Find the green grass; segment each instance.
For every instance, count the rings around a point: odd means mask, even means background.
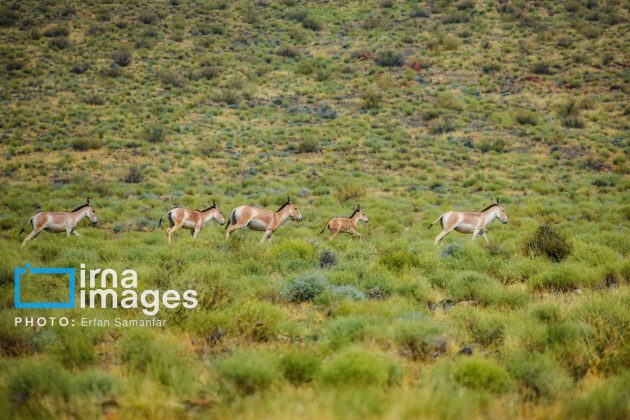
[[[16,418],[174,417],[447,418],[515,417],[627,418],[630,327],[629,142],[627,2],[368,1],[337,4],[291,0],[178,2],[9,1],[0,6],[0,154],[0,411]],[[32,265],[135,268],[141,289],[195,289],[200,293],[197,310],[161,310],[158,316],[168,322],[164,329],[13,327],[14,317],[33,313],[13,308],[13,267]],[[259,244],[261,232],[236,232],[228,242],[213,221],[193,243],[187,231],[178,231],[171,246],[156,224],[172,205],[206,209],[214,199],[226,216],[237,205],[251,204],[276,209],[291,195],[305,219],[286,223],[268,244]],[[440,250],[432,245],[440,227],[425,227],[446,210],[480,210],[499,196],[511,221],[488,226],[490,245],[453,232]],[[81,238],[45,233],[21,249],[18,231],[37,210],[72,210],[89,196],[98,213],[99,226],[80,225]],[[358,227],[364,239],[318,233],[332,216],[349,216],[358,203],[371,221]],[[56,316],[136,319],[138,310],[55,310]]]

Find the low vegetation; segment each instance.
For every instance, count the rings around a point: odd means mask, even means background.
[[[488,418],[629,418],[630,337],[629,132],[628,5],[618,1],[372,1],[361,2],[247,1],[65,2],[5,1],[0,6],[0,97],[0,154],[0,412],[12,418]],[[15,328],[14,317],[34,314],[13,308],[13,269],[28,263],[35,267],[74,266],[138,270],[141,289],[196,289],[200,296],[197,310],[162,309],[157,316],[168,324],[163,328],[77,327]],[[170,247],[157,222],[171,206],[206,209],[214,199],[227,217],[232,208],[246,203],[276,210],[290,196],[299,207],[304,221],[289,221],[264,245],[258,233],[238,231],[226,242],[223,229],[211,221],[194,242],[186,234],[176,235]],[[425,227],[446,210],[479,210],[487,206],[498,196],[510,217],[507,226],[495,220],[486,231],[490,244],[452,232],[441,249],[432,245],[440,227]],[[43,233],[21,249],[19,231],[36,210],[72,210],[89,196],[98,213],[99,225],[80,224],[81,238]],[[340,234],[334,242],[319,233],[331,216],[349,216],[358,203],[371,221],[357,226],[363,240]],[[144,315],[128,309],[55,310],[54,316],[138,319]]]

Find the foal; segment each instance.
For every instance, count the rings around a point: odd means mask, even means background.
[[[97,224],[97,218],[96,213],[91,204],[88,196],[86,203],[76,208],[70,212],[38,212],[32,216],[22,229],[19,234],[20,235],[25,231],[29,223],[32,225],[32,232],[22,241],[22,247],[30,240],[37,236],[43,230],[54,233],[65,232],[67,236],[74,235],[78,237],[81,236],[75,229],[81,220],[86,217],[91,221],[93,226]]]
[[[358,221],[362,221],[368,224],[369,220],[368,217],[362,212],[359,203],[357,206],[353,214],[349,218],[341,217],[337,217],[331,218],[321,231],[320,234],[324,232],[328,228],[333,234],[330,240],[334,240],[336,236],[339,232],[346,233],[350,233],[353,237],[357,237],[361,238],[362,236],[356,229]]]
[[[268,210],[246,205],[235,208],[231,213],[230,218],[226,227],[226,239],[228,239],[233,231],[238,229],[247,227],[252,230],[265,232],[260,241],[270,240],[271,236],[278,228],[284,224],[289,217],[297,221],[302,221],[302,216],[297,207],[291,201],[288,197],[287,201],[275,212]]]
[[[200,231],[210,220],[215,219],[221,225],[225,224],[224,217],[214,201],[213,201],[211,206],[201,211],[188,209],[179,207],[175,207],[168,211],[166,215],[159,220],[159,226],[161,229],[163,223],[163,219],[165,216],[168,219],[170,227],[167,232],[168,242],[170,245],[172,238],[172,234],[179,229],[183,228],[191,230],[191,234],[194,240],[197,237]]]
[[[488,243],[486,235],[486,228],[496,217],[504,224],[508,223],[508,217],[497,197],[496,202],[487,207],[483,210],[479,212],[462,212],[450,211],[442,215],[430,224],[426,229],[430,229],[436,222],[440,221],[443,230],[438,234],[435,240],[435,245],[441,242],[444,237],[453,230],[462,233],[473,233],[472,240],[474,241],[480,232],[482,236]]]

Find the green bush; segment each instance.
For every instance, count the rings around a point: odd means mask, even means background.
[[[535,401],[540,400],[549,401],[553,401],[555,397],[565,391],[570,385],[570,381],[565,372],[556,365],[551,357],[547,355],[535,352],[527,351],[523,351],[508,356],[506,363],[508,371],[517,382],[520,394],[523,399],[527,401]]]
[[[394,329],[394,338],[397,345],[402,356],[409,358],[416,361],[429,359],[433,355],[437,355],[445,352],[445,337],[442,328],[436,324],[431,322],[411,320],[406,320],[397,324]]]
[[[316,378],[319,373],[321,362],[320,358],[307,352],[303,351],[292,350],[284,354],[280,360],[280,366],[285,378],[293,384],[296,385],[310,382]]]
[[[317,271],[313,271],[301,275],[289,282],[285,284],[281,292],[282,296],[288,301],[294,303],[300,303],[313,300],[328,287],[328,282],[324,275]]]
[[[378,52],[375,59],[376,63],[384,67],[389,67],[402,66],[405,62],[402,54],[392,50],[384,50]]]
[[[216,364],[222,383],[222,387],[224,391],[230,394],[250,395],[267,390],[278,378],[278,371],[275,362],[268,355],[253,351],[246,351],[242,350],[230,355],[219,359]]]
[[[454,378],[460,384],[468,388],[493,392],[502,392],[507,390],[510,384],[510,376],[504,368],[492,360],[474,357],[470,358],[461,359],[454,372]]]
[[[322,382],[327,385],[340,387],[351,386],[382,386],[391,385],[399,382],[402,374],[402,370],[400,366],[383,354],[371,352],[367,350],[359,348],[347,348],[333,355],[330,361],[324,365],[321,375]]]
[[[121,67],[125,67],[129,65],[130,64],[132,60],[132,56],[131,52],[127,49],[122,49],[115,51],[112,55],[112,59],[115,64]]]
[[[604,380],[601,384],[591,390],[584,396],[570,401],[565,411],[564,418],[569,419],[595,419],[622,420],[630,418],[630,376],[627,374]]]
[[[334,320],[327,326],[327,335],[332,349],[335,350],[347,345],[360,341],[365,337],[369,321],[368,319],[360,317],[346,317]]]
[[[72,384],[71,375],[56,362],[46,359],[24,359],[7,371],[7,389],[14,401],[33,405],[42,409],[51,416],[55,413],[50,408],[46,403],[45,397],[57,398],[67,402],[72,393]]]
[[[528,239],[525,244],[525,251],[530,256],[544,256],[555,262],[560,262],[569,256],[573,251],[573,247],[566,237],[555,228],[549,225],[541,225]]]

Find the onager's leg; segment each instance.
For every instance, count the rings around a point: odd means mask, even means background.
[[[338,232],[339,231],[332,231],[332,235],[330,239],[328,240],[332,241],[334,240]]]
[[[475,229],[472,236],[472,241],[476,241],[475,240],[478,235],[480,231],[479,230],[475,228]]]
[[[73,229],[72,233],[74,236],[81,237],[81,235],[77,232],[74,230]]]
[[[271,236],[273,232],[270,230],[266,230],[264,234],[261,239],[261,242],[269,241],[271,240]]]
[[[489,239],[488,241],[486,234],[486,230],[485,229],[481,232],[482,236],[486,242],[487,243],[489,243]]]
[[[448,230],[445,229],[440,232],[437,236],[434,243],[434,246],[438,244],[439,242],[440,246],[442,246],[442,242],[441,242],[444,237],[450,233],[453,229],[452,228]]]
[[[174,224],[173,226],[169,228],[167,233],[168,237],[168,243],[170,244],[172,240],[172,234],[180,228],[181,228],[182,225],[180,224]]]
[[[195,228],[195,229],[192,234],[192,238],[194,239],[198,237],[200,230],[200,228]]]
[[[30,234],[26,236],[22,243],[22,246],[25,246],[26,242],[36,237],[43,229],[43,227],[38,228],[40,229],[33,229],[33,230]]]
[[[361,239],[363,238],[362,234],[358,232],[354,229],[350,229],[349,232],[351,233],[352,237],[352,238],[359,237],[357,238]]]
[[[232,232],[241,228],[245,227],[245,225],[238,224],[234,224],[227,227],[225,237],[228,240]]]

